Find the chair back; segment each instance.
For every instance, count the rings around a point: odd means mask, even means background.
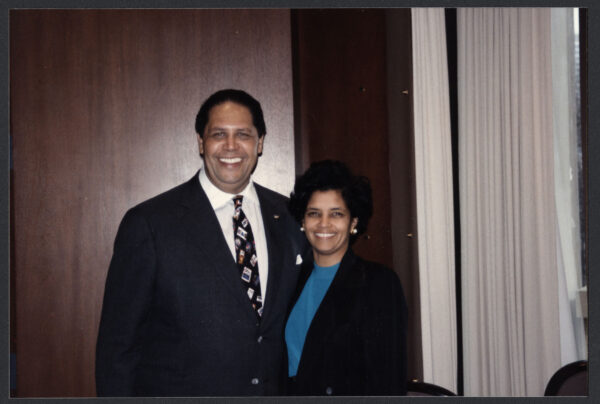
[[[434,384],[416,381],[417,380],[412,380],[407,383],[407,396],[456,396],[456,394],[440,386]]]
[[[545,390],[544,396],[588,396],[588,365],[587,361],[577,361],[566,365],[559,369],[552,377],[548,383]]]

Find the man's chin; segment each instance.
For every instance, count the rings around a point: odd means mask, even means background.
[[[241,181],[237,179],[230,178],[223,178],[222,180],[215,184],[218,188],[226,192],[231,193],[237,193],[241,192],[245,188],[249,181],[249,179],[244,180],[246,181]]]

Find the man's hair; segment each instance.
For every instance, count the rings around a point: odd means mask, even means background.
[[[224,89],[213,94],[205,100],[196,116],[195,127],[196,132],[202,137],[208,121],[210,110],[214,107],[228,101],[244,106],[250,111],[253,120],[253,124],[257,130],[259,138],[266,134],[266,127],[262,109],[260,103],[253,97],[244,91],[233,89]]]
[[[352,218],[358,218],[358,222],[356,227],[357,235],[351,235],[351,242],[366,231],[368,223],[373,211],[371,185],[367,177],[353,175],[343,162],[331,160],[325,160],[312,163],[308,170],[301,176],[297,178],[293,191],[290,196],[289,209],[296,221],[301,224],[309,201],[315,191],[321,191],[336,190],[340,192]]]

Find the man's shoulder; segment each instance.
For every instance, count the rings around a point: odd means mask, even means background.
[[[287,206],[289,198],[275,191],[254,182],[255,189],[259,198],[263,198],[277,205],[283,205]]]
[[[172,208],[189,200],[194,195],[195,187],[200,188],[200,185],[194,183],[199,181],[195,175],[193,178],[187,181],[150,198],[139,203],[131,208],[130,211],[135,211],[148,213],[167,210]]]
[[[300,226],[290,214],[288,204],[289,198],[277,192],[255,183],[254,183],[258,197],[259,197],[261,204],[266,203],[269,205],[263,212],[273,213],[278,219],[277,219],[280,223],[284,223],[287,227],[287,236],[293,238],[302,251],[305,238],[303,233],[300,230]]]

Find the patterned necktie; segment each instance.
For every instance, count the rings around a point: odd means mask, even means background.
[[[261,317],[263,309],[258,268],[258,263],[254,238],[250,224],[242,209],[242,202],[243,196],[238,195],[233,198],[235,208],[233,218],[234,237],[236,256],[236,262],[240,270],[242,283],[247,290],[247,294],[259,318]]]

